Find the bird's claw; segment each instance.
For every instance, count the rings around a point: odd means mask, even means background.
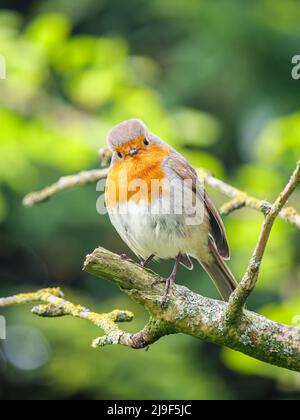
[[[161,303],[161,307],[162,309],[166,306],[169,296],[171,289],[174,283],[174,278],[171,276],[170,278],[164,279],[159,279],[153,282],[151,286],[153,287],[158,284],[165,284],[165,288],[163,297]]]
[[[166,305],[171,291],[172,287],[175,282],[173,275],[165,280],[165,289],[163,297],[161,304],[161,308],[163,309]]]

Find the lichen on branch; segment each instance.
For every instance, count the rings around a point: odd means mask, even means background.
[[[154,272],[144,269],[139,265],[129,261],[123,260],[117,255],[99,247],[86,259],[84,270],[96,277],[108,280],[116,284],[133,299],[144,306],[150,314],[152,321],[156,320],[156,328],[149,328],[155,338],[168,334],[184,333],[197,338],[230,348],[271,364],[300,372],[300,329],[274,322],[253,312],[243,310],[240,318],[240,322],[229,325],[226,320],[226,316],[229,304],[200,296],[183,286],[175,285],[170,296],[166,308],[161,308],[161,299],[163,292],[163,286],[159,284],[152,286],[159,277]],[[152,344],[151,339],[147,344]]]
[[[131,335],[123,331],[117,327],[116,323],[125,322],[130,322],[133,318],[133,314],[128,311],[115,310],[109,313],[95,313],[80,305],[76,305],[64,299],[63,292],[58,288],[54,289],[42,289],[33,293],[25,293],[6,298],[0,298],[0,307],[4,307],[19,304],[40,303],[32,308],[32,313],[41,317],[56,317],[71,316],[89,321],[96,326],[102,329],[105,333],[105,335],[94,340],[93,347],[103,346],[107,344],[122,344],[132,347],[131,339]]]

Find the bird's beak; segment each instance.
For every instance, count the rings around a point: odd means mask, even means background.
[[[128,153],[127,154],[127,155],[132,157],[133,156],[137,155],[139,151],[139,148],[135,148],[137,147],[130,149]]]

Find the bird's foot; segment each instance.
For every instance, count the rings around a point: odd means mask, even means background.
[[[176,276],[172,275],[169,278],[165,279],[165,288],[164,293],[161,304],[161,308],[163,308],[166,306],[169,296],[170,293],[172,289],[172,287],[175,282]]]
[[[151,286],[153,287],[159,284],[165,284],[164,294],[161,303],[161,308],[163,308],[166,306],[168,299],[170,293],[173,285],[175,282],[175,277],[176,276],[172,275],[168,278],[159,279],[153,282]]]
[[[174,267],[170,276],[166,279],[159,279],[152,283],[152,286],[156,284],[163,283],[165,283],[165,288],[164,293],[161,304],[161,306],[162,310],[165,306],[168,300],[169,295],[173,285],[175,283],[178,269],[181,258],[181,254],[180,254],[176,257]]]

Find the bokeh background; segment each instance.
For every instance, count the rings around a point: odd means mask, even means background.
[[[292,57],[300,52],[300,9],[298,0],[255,0],[246,3],[239,0],[146,1],[142,0],[68,0],[0,1],[0,54],[7,59],[7,79],[0,81],[0,296],[51,286],[61,286],[70,298],[98,311],[108,311],[117,307],[132,310],[137,317],[127,330],[136,331],[146,320],[145,312],[114,286],[81,272],[84,256],[100,244],[118,253],[129,252],[109,223],[108,218],[96,213],[97,193],[93,185],[62,193],[47,203],[32,209],[22,208],[22,198],[26,193],[54,182],[59,176],[99,166],[98,149],[104,146],[106,133],[112,125],[130,117],[142,117],[152,130],[181,151],[195,166],[207,168],[220,177],[264,199],[273,200],[285,184],[299,157],[300,145],[300,82],[291,79]],[[115,347],[93,350],[89,343],[100,332],[87,322],[73,319],[47,320],[35,318],[28,307],[15,307],[0,312],[7,317],[8,340],[0,343],[0,399],[300,399],[300,375],[259,362],[237,353],[184,336],[173,336],[162,339],[147,352]],[[272,234],[259,284],[248,306],[276,320],[291,324],[300,320],[300,235],[296,229],[279,220]],[[238,279],[242,276],[256,241],[262,220],[261,214],[244,209],[225,219],[233,255],[231,266]],[[216,291],[205,274],[198,267],[191,274],[182,268],[178,280],[197,292],[217,298]],[[170,264],[164,263],[152,267],[163,275],[170,271]],[[298,191],[290,202],[300,210]],[[222,204],[225,198],[211,191],[217,203]]]

